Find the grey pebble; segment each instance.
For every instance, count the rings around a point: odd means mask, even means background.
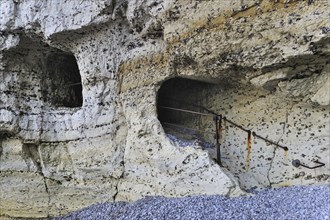
[[[140,219],[147,220],[176,219],[180,220],[203,219],[232,220],[230,219],[245,220],[329,220],[330,210],[330,185],[325,185],[321,186],[296,186],[258,191],[253,192],[254,196],[246,196],[234,198],[230,198],[216,195],[210,196],[196,196],[176,198],[154,197],[147,197],[131,203],[125,202],[104,203],[91,206],[63,217],[55,218],[57,220],[89,220],[96,219],[100,220],[105,219],[125,220]]]

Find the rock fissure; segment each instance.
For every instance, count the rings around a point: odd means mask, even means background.
[[[272,154],[270,164],[268,169],[267,170],[267,175],[268,185],[271,189],[273,183],[270,177],[270,172],[272,171],[275,158],[276,154],[277,147],[275,147]]]
[[[50,210],[51,206],[51,196],[47,183],[47,179],[42,172],[40,174],[42,175],[44,183],[45,190],[48,196],[47,206]],[[47,219],[49,216],[50,218],[50,214],[49,210],[46,214]]]
[[[38,147],[33,144],[34,145],[30,146],[22,145],[27,147],[25,147],[29,153],[29,155],[35,165],[36,165],[37,169],[37,173],[42,176],[43,182],[47,196],[47,204],[48,210],[51,208],[51,196],[47,182],[47,179],[51,179],[47,177],[46,178],[44,171],[43,172],[43,167],[45,167],[45,163],[44,165],[41,152],[39,145]],[[51,216],[49,210],[46,214],[47,217]],[[31,152],[31,148],[33,148],[34,152],[34,153]]]

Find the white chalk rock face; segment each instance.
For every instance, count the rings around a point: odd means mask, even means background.
[[[330,183],[329,145],[330,121],[329,40],[328,3],[324,1],[193,1],[137,0],[67,1],[1,0],[0,5],[0,217],[44,218],[58,216],[99,202],[132,201],[147,196],[164,196],[169,197],[217,194],[227,196],[243,196],[250,189],[312,184],[326,184]]]
[[[322,85],[314,95],[311,99],[312,101],[316,102],[321,105],[327,106],[330,105],[330,66],[329,64],[325,66],[323,70],[322,77],[319,78],[318,83]]]

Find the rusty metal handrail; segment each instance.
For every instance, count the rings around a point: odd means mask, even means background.
[[[256,138],[258,138],[270,144],[280,148],[285,151],[289,151],[288,147],[278,144],[273,141],[259,135],[255,132],[247,129],[240,125],[226,118],[221,115],[217,114],[210,110],[202,106],[199,106],[195,104],[191,104],[191,106],[198,107],[208,112],[209,113],[205,113],[199,112],[183,109],[163,106],[158,106],[161,108],[177,111],[200,115],[208,116],[212,116],[215,122],[216,131],[215,136],[216,141],[217,159],[218,164],[222,167],[221,160],[221,153],[220,148],[222,140],[222,121],[227,122],[236,127],[248,133],[247,139],[247,155],[246,168],[249,169],[250,164],[250,160],[251,142],[251,135]],[[297,159],[292,161],[292,166],[297,167],[301,166],[310,169],[314,169],[325,166],[325,164],[317,160],[313,161],[315,163],[320,164],[313,167],[303,164]],[[210,132],[202,131],[174,124],[172,124],[182,128],[205,133],[212,133]],[[162,122],[165,124],[170,124],[172,123],[168,123]]]
[[[223,121],[224,120],[228,122],[238,128],[248,133],[251,132],[250,130],[246,129],[243,127],[237,124],[230,120],[225,117],[223,117]]]
[[[175,127],[181,128],[184,129],[193,131],[197,132],[210,134],[214,134],[214,132],[203,131],[201,130],[195,129],[180,125],[172,123],[164,122],[162,122],[163,124],[168,125]]]
[[[317,160],[313,161],[315,163],[320,164],[313,167],[311,167],[301,163],[300,160],[296,159],[297,160],[293,160],[292,163],[293,166],[298,168],[300,166],[304,167],[308,169],[314,169],[325,166],[325,163],[323,163]]]
[[[288,147],[279,145],[279,144],[265,138],[259,135],[258,135],[254,132],[252,132],[252,134],[253,136],[263,140],[263,141],[268,142],[268,143],[276,146],[281,148],[285,151],[288,151],[289,150]]]
[[[212,115],[216,116],[216,115],[220,116],[219,115],[203,106],[187,102],[179,99],[171,98],[165,97],[167,98],[163,98],[164,100],[168,100],[177,102],[181,104],[183,104],[187,106],[190,106],[201,109]]]
[[[222,166],[221,159],[221,151],[220,149],[222,141],[222,115],[218,116],[216,116],[215,119],[216,135],[215,137],[216,141],[217,160],[218,164],[221,166]]]
[[[170,107],[163,106],[159,106],[159,108],[167,109],[177,111],[188,113],[200,115],[214,117],[214,115],[212,114],[203,113],[189,110],[182,109]]]
[[[221,155],[222,133],[222,121],[225,121],[238,128],[248,133],[247,140],[247,150],[246,169],[248,170],[250,166],[251,141],[251,135],[252,135],[278,147],[288,152],[288,148],[280,145],[259,135],[258,135],[250,130],[246,129],[242,126],[222,116],[208,110],[207,108],[203,107],[203,109],[212,113],[206,113],[198,112],[190,110],[183,109],[164,106],[159,106],[159,108],[167,109],[175,111],[183,112],[193,114],[207,116],[212,116],[215,122],[215,141],[216,145],[217,161],[220,167],[221,166],[222,166],[221,159]],[[200,131],[195,129],[189,128],[175,124],[162,122],[166,124],[194,131],[202,132]],[[201,131],[205,134],[206,132]]]
[[[248,133],[248,136],[252,134],[253,136],[258,138],[268,143],[278,147],[284,150],[284,151],[288,151],[288,147],[284,146],[281,145],[259,135],[255,132],[247,129],[240,125],[224,117],[220,114],[220,115],[213,112],[202,106],[195,105],[193,106],[200,107],[210,113],[204,113],[188,110],[177,108],[170,107],[164,106],[159,106],[159,108],[168,109],[176,111],[184,112],[193,114],[202,115],[206,116],[219,117],[223,120],[244,131]]]
[[[83,83],[79,82],[77,83],[76,83],[64,85],[64,87],[76,86],[77,85],[83,85],[81,84]]]

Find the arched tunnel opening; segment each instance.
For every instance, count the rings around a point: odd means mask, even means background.
[[[221,166],[227,169],[236,178],[243,189],[250,189],[271,185],[275,179],[283,182],[290,177],[278,176],[276,167],[272,167],[273,161],[276,161],[278,167],[287,166],[290,168],[290,146],[281,139],[277,140],[272,136],[268,136],[275,129],[282,131],[282,126],[275,127],[272,123],[273,118],[266,115],[269,101],[265,99],[266,91],[242,85],[239,91],[234,85],[227,81],[212,83],[208,82],[176,77],[163,82],[157,94],[157,108],[158,118],[167,136],[176,146],[185,147],[190,146],[198,148],[208,152],[209,158],[214,160]],[[291,164],[295,167],[304,167],[309,169],[313,169],[325,166],[325,163],[318,161],[314,161],[317,166],[309,167],[299,160],[293,160]],[[281,126],[284,123],[279,121]],[[276,99],[276,103],[281,101]]]
[[[72,53],[62,52],[58,51],[47,54],[46,61],[45,69],[42,82],[42,89],[44,101],[45,101],[56,107],[81,107],[83,103],[82,88],[81,78],[79,70],[76,59]]]
[[[210,114],[204,106],[208,106],[208,92],[213,89],[216,85],[208,82],[176,77],[168,80],[163,83],[158,91],[157,102],[157,106],[158,118],[162,125],[165,132],[170,139],[181,146],[194,146],[203,147],[201,148],[208,151],[211,157],[216,158],[215,147],[216,143],[216,139],[215,135],[216,131],[215,123],[213,114]]]
[[[54,47],[44,42],[35,36],[29,36],[21,35],[19,38],[19,44],[5,52],[5,58],[4,60],[6,71],[16,75],[16,80],[7,80],[3,93],[8,95],[13,94],[18,94],[21,98],[19,106],[31,106],[37,103],[44,106],[53,107],[66,107],[68,108],[81,107],[83,103],[82,86],[82,81],[76,58],[72,52]],[[14,88],[10,84],[15,84]]]

